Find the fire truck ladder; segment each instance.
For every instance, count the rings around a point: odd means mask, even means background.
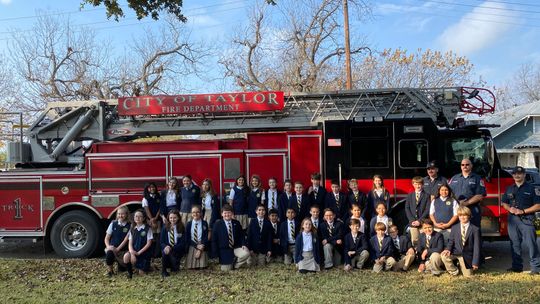
[[[490,91],[482,89],[454,87],[450,88],[420,89],[408,88],[341,91],[318,93],[286,93],[284,110],[280,111],[249,113],[206,113],[183,115],[145,115],[122,117],[117,114],[118,100],[66,102],[51,102],[35,123],[29,129],[28,134],[32,159],[27,161],[38,163],[67,162],[69,155],[80,148],[80,143],[84,140],[105,141],[109,140],[122,141],[140,137],[164,135],[233,133],[238,132],[277,130],[316,129],[320,124],[329,120],[378,121],[392,119],[431,118],[439,127],[450,127],[454,124],[459,111],[481,115],[493,111],[495,106],[495,99]],[[487,92],[489,98],[487,103],[482,97]],[[70,152],[66,152],[71,145]]]

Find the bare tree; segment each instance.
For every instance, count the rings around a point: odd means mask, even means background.
[[[540,101],[540,63],[528,63],[520,66],[519,68],[506,83],[495,89],[497,100],[497,110],[500,111],[512,108],[520,105],[537,101]]]
[[[260,4],[253,9],[248,27],[236,33],[232,40],[230,51],[224,54],[219,61],[225,70],[225,76],[234,79],[240,88],[254,90],[289,90],[305,92],[328,89],[339,89],[342,85],[342,71],[344,56],[341,21],[341,1],[333,0],[301,0],[295,1],[280,2],[275,6]],[[361,39],[355,39],[351,49],[352,56],[357,56],[369,50]],[[369,7],[362,1],[356,1],[356,7],[365,12]]]
[[[99,99],[115,98],[119,96],[150,95],[155,93],[176,92],[182,88],[182,83],[189,73],[195,74],[199,71],[197,66],[209,53],[201,44],[193,42],[183,23],[173,18],[166,21],[163,27],[156,31],[146,30],[145,35],[134,39],[121,56],[105,41],[97,41],[95,33],[87,28],[75,28],[69,20],[61,17],[41,16],[37,21],[29,35],[14,35],[13,42],[9,47],[15,77],[10,81],[17,83],[18,91],[15,100],[17,108],[27,111],[39,111],[47,102],[56,101]]]
[[[436,87],[469,86],[481,86],[485,83],[480,79],[473,79],[473,64],[465,57],[457,55],[450,51],[443,53],[438,51],[417,49],[415,53],[409,53],[405,50],[399,48],[394,50],[390,49],[383,50],[382,52],[375,52],[355,64],[356,75],[354,80],[357,88],[380,88],[413,87],[423,88]]]

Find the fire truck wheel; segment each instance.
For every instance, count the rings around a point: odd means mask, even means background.
[[[58,218],[53,225],[51,231],[51,244],[55,252],[62,258],[82,258],[91,256],[98,247],[99,237],[100,237],[99,224],[94,216],[84,211],[77,210],[65,213]]]

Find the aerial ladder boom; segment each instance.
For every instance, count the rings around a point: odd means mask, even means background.
[[[318,93],[285,93],[283,109],[278,111],[193,113],[186,115],[169,114],[135,115],[121,115],[119,108],[119,99],[90,101],[56,102],[49,103],[44,111],[26,133],[29,143],[24,143],[24,148],[30,149],[31,159],[20,160],[29,163],[68,163],[71,154],[81,148],[82,141],[125,141],[141,137],[168,135],[184,135],[230,133],[256,131],[307,129],[315,129],[328,120],[378,121],[394,119],[410,119],[429,118],[440,127],[454,127],[459,112],[472,113],[479,115],[494,111],[495,99],[490,91],[483,89],[459,87],[429,89],[407,88],[339,91]]]

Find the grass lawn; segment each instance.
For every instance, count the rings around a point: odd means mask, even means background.
[[[281,264],[272,264],[262,269],[244,269],[227,273],[220,272],[217,265],[212,265],[209,269],[201,271],[182,271],[162,281],[158,272],[143,276],[135,275],[132,280],[127,280],[123,272],[108,279],[102,259],[76,260],[46,259],[40,260],[0,259],[0,293],[3,303],[204,303],[212,302],[259,303],[308,303],[313,304],[327,302],[342,304],[349,303],[516,303],[540,303],[540,276],[531,276],[526,273],[512,274],[490,270],[478,273],[472,279],[454,278],[447,274],[437,277],[419,274],[414,270],[407,273],[390,273],[374,274],[367,270],[346,273],[340,268],[315,274],[301,275]]]

